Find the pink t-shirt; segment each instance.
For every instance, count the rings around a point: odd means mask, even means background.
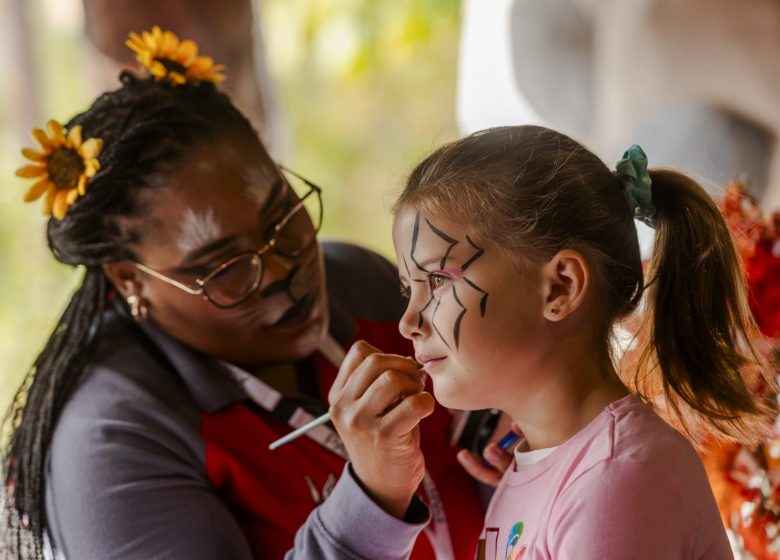
[[[477,555],[478,560],[681,560],[698,559],[717,560],[733,558],[711,489],[699,458],[690,442],[666,423],[635,394],[609,404],[591,423],[546,456],[520,471],[514,465],[506,472],[491,501]]]

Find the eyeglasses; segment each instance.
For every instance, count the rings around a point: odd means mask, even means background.
[[[258,288],[262,282],[264,271],[263,255],[272,249],[278,254],[292,258],[298,257],[309,249],[316,241],[316,236],[320,229],[323,215],[321,196],[321,188],[291,170],[280,166],[285,175],[285,183],[298,200],[285,216],[272,229],[270,238],[260,249],[241,253],[229,259],[204,277],[195,280],[196,288],[153,269],[141,263],[134,263],[138,269],[189,294],[204,297],[217,307],[228,308],[236,306],[247,300]]]

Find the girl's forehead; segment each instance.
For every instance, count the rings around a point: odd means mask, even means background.
[[[408,254],[416,259],[443,259],[451,257],[456,260],[460,261],[481,250],[481,243],[477,234],[467,225],[448,218],[432,216],[428,213],[415,210],[402,210],[396,216],[393,227],[393,236],[397,252],[404,254]]]

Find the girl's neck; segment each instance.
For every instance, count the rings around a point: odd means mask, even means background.
[[[628,395],[629,391],[621,381],[611,364],[599,367],[595,364],[582,361],[576,366],[571,362],[555,371],[545,372],[545,381],[533,391],[524,391],[524,397],[513,410],[507,410],[524,435],[530,450],[552,447],[562,444],[582,429],[604,410],[607,405]]]

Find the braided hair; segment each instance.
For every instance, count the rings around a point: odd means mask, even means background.
[[[120,75],[121,87],[99,97],[88,110],[74,117],[65,128],[82,125],[84,137],[101,137],[104,146],[99,158],[102,169],[89,181],[86,194],[73,205],[62,220],[50,219],[47,228],[48,244],[56,259],[68,265],[85,267],[83,281],[72,297],[46,344],[25,377],[3,421],[12,435],[2,452],[2,465],[6,480],[2,527],[3,557],[43,559],[42,538],[46,523],[44,494],[45,460],[58,418],[85,369],[91,345],[107,304],[110,284],[102,269],[102,264],[135,258],[132,247],[142,239],[141,219],[145,210],[140,192],[160,189],[166,176],[174,172],[193,148],[218,139],[228,138],[250,148],[263,149],[251,124],[233,105],[228,97],[209,82],[172,86],[166,82],[138,78],[128,71]]]

